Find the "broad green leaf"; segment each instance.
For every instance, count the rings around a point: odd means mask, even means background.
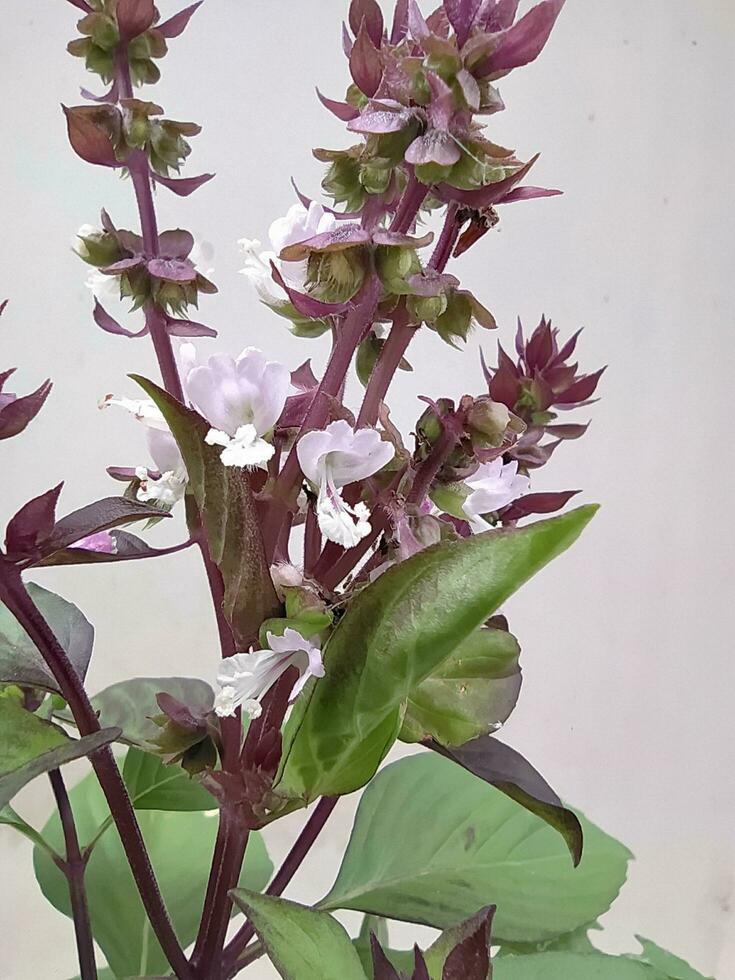
[[[583,847],[583,832],[578,818],[562,801],[537,770],[519,753],[495,738],[481,737],[464,745],[453,748],[445,748],[434,742],[427,742],[428,746],[490,784],[556,829],[565,839],[575,867],[581,859]]]
[[[135,808],[141,810],[191,811],[212,810],[217,805],[212,795],[193,779],[177,764],[167,765],[154,755],[132,747],[127,752],[123,769],[123,777]]]
[[[40,688],[53,692],[58,692],[57,683],[31,639],[9,610],[0,602],[0,683],[12,683]],[[26,587],[33,601],[53,631],[81,679],[85,677],[92,652],[94,633],[93,627],[76,606],[57,595],[30,582]]]
[[[432,738],[444,745],[459,746],[495,730],[508,719],[516,703],[521,685],[521,673],[519,665],[520,646],[512,634],[500,629],[479,629],[463,640],[443,663],[413,691],[408,701],[400,737],[405,742],[417,742]]]
[[[154,401],[164,416],[179,447],[189,475],[189,485],[205,528],[211,557],[219,567],[225,586],[223,608],[240,650],[257,638],[259,625],[266,619],[278,614],[280,607],[266,561],[255,502],[246,471],[240,468],[226,467],[220,461],[221,448],[208,445],[204,442],[211,425],[196,412],[184,406],[165,391],[147,379],[132,374],[132,377]]]
[[[115,980],[115,975],[111,969],[107,968],[98,968],[97,973],[97,980]],[[81,980],[80,976],[76,976],[73,980]]]
[[[600,953],[579,954],[558,952],[546,952],[525,956],[509,956],[495,959],[493,966],[493,980],[670,980],[666,975],[655,968],[635,961],[623,956],[611,956]]]
[[[283,980],[304,980],[317,977],[321,980],[367,980],[357,953],[346,931],[331,915],[285,900],[240,890],[233,893],[234,899],[248,917],[263,943],[274,966]]]
[[[116,830],[110,829],[99,839],[88,862],[85,879],[91,913],[93,935],[117,977],[135,977],[169,973],[166,959],[150,928]],[[168,812],[151,810],[138,813],[140,825],[174,928],[183,946],[188,946],[196,937],[217,829],[217,819],[202,812]],[[109,809],[95,778],[91,774],[70,791],[70,797],[82,846],[89,843],[109,816]],[[63,914],[70,916],[68,889],[64,877],[45,852],[35,848],[34,869],[44,896]],[[241,884],[254,889],[265,887],[272,870],[260,835],[253,832],[250,836]],[[59,849],[64,845],[58,816],[53,816],[42,832],[52,847]]]
[[[385,768],[368,786],[361,799],[350,840],[336,882],[319,907],[329,910],[344,908],[445,928],[476,913],[477,909],[494,903],[498,908],[493,925],[493,942],[540,942],[567,933],[595,920],[608,909],[625,880],[629,851],[582,817],[586,850],[578,869],[573,868],[563,842],[552,828],[496,790],[440,756],[427,754],[402,760]]]
[[[481,626],[512,593],[577,539],[598,508],[590,506],[522,528],[487,532],[468,539],[440,543],[391,568],[355,598],[325,647],[326,676],[299,700],[285,730],[283,769],[276,789],[285,796],[310,801],[321,795],[342,795],[358,789],[372,777],[394,741],[401,719],[401,706],[424,679],[437,670],[463,640]]]
[[[543,952],[595,953],[599,951],[590,940],[589,935],[590,930],[602,930],[598,924],[586,925],[575,931],[541,943],[504,943],[496,955],[500,956],[513,955],[528,955]]]
[[[153,751],[155,747],[151,743],[162,731],[151,719],[160,715],[161,711],[156,701],[156,695],[165,692],[188,706],[195,712],[206,713],[212,709],[214,697],[211,687],[200,679],[174,677],[166,678],[135,678],[113,684],[92,698],[92,704],[99,716],[101,725],[117,726],[122,729],[122,741],[148,751]]]
[[[31,780],[91,753],[114,740],[120,732],[116,729],[108,729],[77,740],[70,739],[61,729],[24,709],[9,692],[0,697],[0,810]]]
[[[663,949],[651,941],[640,936],[635,936],[643,948],[641,954],[637,957],[632,957],[648,964],[663,972],[671,980],[708,980],[704,975],[698,972],[682,959]]]

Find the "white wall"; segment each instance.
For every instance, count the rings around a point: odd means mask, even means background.
[[[508,109],[490,128],[496,139],[526,155],[543,150],[534,181],[565,188],[565,197],[505,209],[500,229],[460,263],[461,273],[498,315],[501,338],[509,342],[518,312],[530,326],[543,310],[566,332],[587,325],[579,350],[584,367],[610,363],[585,441],[563,447],[541,477],[545,488],[581,487],[604,508],[579,545],[513,601],[509,611],[524,648],[525,687],[506,739],[525,753],[563,794],[632,848],[638,858],[622,897],[607,919],[609,949],[630,948],[634,931],[675,949],[718,980],[735,975],[732,737],[731,566],[732,177],[733,7],[729,0],[570,0],[542,60],[501,83]],[[155,373],[149,344],[112,338],[93,327],[82,265],[69,251],[69,236],[104,204],[122,226],[135,222],[129,184],[77,160],[67,148],[59,102],[75,103],[82,65],[65,54],[77,11],[65,4],[3,0],[1,206],[4,248],[0,293],[12,299],[1,326],[2,366],[17,364],[22,391],[53,375],[54,397],[27,435],[2,446],[2,516],[64,477],[66,510],[112,491],[104,466],[141,461],[141,432],[126,419],[94,408],[101,393],[129,390],[125,372]],[[311,145],[346,145],[341,126],[318,106],[312,86],[339,98],[346,78],[338,34],[346,0],[208,1],[163,64],[164,80],[152,95],[173,117],[203,122],[189,173],[217,169],[218,180],[186,202],[162,193],[159,204],[162,227],[184,225],[214,243],[220,296],[202,301],[202,317],[219,327],[223,350],[255,344],[294,366],[309,355],[324,358],[323,344],[296,340],[256,300],[238,273],[237,237],[259,235],[292,201],[288,177],[316,194],[320,167],[309,157]],[[76,600],[97,626],[97,648],[89,681],[94,689],[134,674],[213,674],[217,652],[201,570],[193,553],[151,564],[38,573],[37,580]],[[3,886],[0,890],[1,974],[9,980],[61,979],[75,972],[71,927],[36,894],[28,845],[2,830]],[[461,355],[423,334],[411,353],[416,373],[402,377],[392,396],[396,416],[407,428],[418,412],[417,393],[456,395],[481,389],[476,337]],[[341,841],[318,848],[292,889],[294,897],[315,898],[328,886],[349,827],[347,800],[333,826]],[[19,799],[21,810],[40,824],[51,802],[41,781]],[[283,854],[296,830],[293,821],[272,833],[274,855]],[[163,542],[175,534],[168,527],[153,535]]]

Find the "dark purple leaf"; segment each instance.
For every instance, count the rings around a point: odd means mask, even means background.
[[[347,308],[347,304],[334,304],[321,302],[306,294],[297,291],[288,286],[275,264],[271,262],[272,275],[275,282],[284,289],[290,301],[296,310],[305,317],[318,319],[343,313]]]
[[[35,563],[39,567],[76,565],[81,564],[101,564],[161,557],[176,553],[190,547],[194,542],[190,540],[176,546],[160,549],[152,548],[142,539],[126,531],[115,530],[108,532],[114,544],[114,552],[90,550],[82,547],[71,547],[59,550]],[[163,516],[163,512],[158,511],[156,516]]]
[[[156,695],[156,701],[160,709],[170,720],[183,729],[192,733],[201,731],[208,712],[202,711],[195,715],[191,708],[167,692],[161,692]]]
[[[66,516],[56,523],[52,531],[43,544],[43,555],[47,556],[58,550],[72,546],[82,539],[96,533],[131,523],[153,518],[168,517],[167,513],[149,504],[142,503],[125,497],[108,497],[85,506]]]
[[[586,402],[594,393],[598,385],[600,378],[607,368],[604,367],[592,374],[583,377],[560,394],[556,396],[555,403],[561,406],[568,406],[580,404]]]
[[[117,159],[110,132],[105,123],[114,123],[115,117],[111,114],[119,111],[108,106],[80,106],[71,108],[62,106],[67,122],[68,137],[73,150],[84,160],[92,164],[113,167],[124,166]]]
[[[187,319],[178,319],[166,317],[167,331],[171,336],[186,337],[208,337],[213,338],[217,336],[217,331],[210,327],[201,323]]]
[[[2,407],[0,411],[0,439],[10,438],[22,432],[40,411],[53,386],[48,379],[34,392],[26,396],[18,397]]]
[[[430,976],[423,954],[417,944],[414,947],[414,970],[412,980],[431,980]]]
[[[576,491],[529,494],[520,498],[502,512],[502,518],[504,522],[515,521],[534,514],[544,514],[553,513],[564,507],[572,497],[573,497],[582,491]]]
[[[557,830],[563,837],[569,849],[575,868],[582,858],[583,838],[581,825],[575,814],[564,806],[559,797],[543,778],[522,755],[493,737],[484,736],[457,748],[446,748],[433,741],[427,742],[428,747],[463,767],[468,771],[492,785]]]
[[[380,53],[371,39],[363,22],[349,56],[349,66],[352,77],[358,88],[368,97],[374,96],[379,87],[382,77],[382,67]]]
[[[492,973],[490,957],[491,926],[495,911],[495,905],[484,909],[476,916],[456,928],[464,934],[445,961],[442,974],[442,980],[490,980]]]
[[[436,189],[440,196],[447,200],[454,201],[471,208],[480,209],[503,202],[506,197],[527,174],[538,159],[540,154],[537,154],[522,167],[508,177],[474,190],[467,191],[458,189],[446,184],[440,184]]]
[[[174,15],[166,21],[156,26],[156,30],[164,37],[168,39],[174,38],[180,36],[186,28],[192,16],[201,5],[204,0],[197,0],[199,1],[186,8]]]
[[[56,506],[63,484],[62,482],[55,487],[25,504],[12,518],[7,526],[5,539],[7,552],[12,556],[21,556],[32,555],[50,536],[54,527]]]
[[[156,11],[153,0],[117,0],[116,15],[122,40],[131,40],[148,30],[152,25],[156,16]]]
[[[457,40],[460,47],[464,44],[468,37],[481,4],[482,0],[443,0],[444,11],[457,36]]]
[[[556,189],[549,189],[532,186],[526,186],[524,187],[518,187],[510,191],[498,204],[504,204],[550,197],[562,195],[564,191]]]
[[[380,944],[374,932],[370,932],[370,941],[373,971],[373,980],[401,980],[400,976],[387,957]]]
[[[333,100],[323,95],[318,88],[316,90],[318,98],[324,106],[338,118],[343,121],[348,122],[355,119],[359,114],[359,110],[348,103]]]
[[[397,0],[392,26],[390,38],[391,45],[396,45],[403,41],[408,31],[408,18],[409,4],[408,0]]]
[[[480,74],[485,76],[503,74],[529,63],[536,59],[546,44],[565,0],[544,0],[506,31],[498,46],[482,67]]]
[[[309,358],[291,373],[291,385],[304,391],[312,390],[318,386],[318,381],[314,374],[311,364],[311,360]]]
[[[161,257],[166,258],[175,258],[184,259],[189,256],[195,244],[194,239],[190,232],[182,229],[176,229],[163,232],[159,237],[159,249]]]
[[[178,196],[185,197],[190,195],[194,192],[201,186],[214,178],[215,174],[207,173],[196,177],[182,178],[177,178],[165,177],[157,173],[153,173],[152,178],[155,182],[164,186],[170,190]]]
[[[478,19],[478,24],[489,33],[497,33],[510,27],[515,19],[520,0],[483,0],[483,8]]]
[[[84,0],[67,0],[67,2],[88,14],[93,12],[93,8]]]
[[[549,425],[545,427],[547,434],[554,436],[559,439],[566,440],[575,440],[580,438],[586,433],[590,423],[584,424],[569,424]]]
[[[376,0],[352,0],[349,10],[349,23],[353,33],[358,36],[363,22],[369,36],[376,48],[380,48],[382,41],[384,24],[382,12]]]
[[[353,42],[347,25],[343,22],[342,27],[342,45],[345,56],[349,59],[353,46]]]
[[[137,332],[128,330],[120,325],[102,306],[96,298],[93,313],[93,317],[97,325],[106,332],[131,338],[144,336],[148,331],[147,325]]]

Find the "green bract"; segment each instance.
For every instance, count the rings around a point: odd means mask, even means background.
[[[398,734],[404,705],[418,686],[441,666],[461,642],[485,622],[509,596],[552,559],[571,546],[597,510],[589,505],[559,517],[518,529],[488,532],[469,539],[442,543],[425,550],[388,571],[355,598],[324,649],[326,674],[298,703],[286,728],[283,769],[276,790],[285,796],[312,800],[322,795],[339,795],[355,791],[372,777]]]

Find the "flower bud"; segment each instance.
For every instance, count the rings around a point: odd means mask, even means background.
[[[468,413],[467,420],[467,427],[474,445],[484,448],[493,447],[499,447],[510,438],[514,442],[516,437],[524,432],[526,427],[525,423],[511,412],[503,403],[493,401],[489,396],[483,396],[475,400]]]
[[[417,322],[423,322],[433,326],[444,313],[447,309],[447,297],[444,293],[439,295],[426,297],[420,296],[410,296],[408,299],[408,308],[410,316]]]
[[[454,402],[449,399],[443,398],[427,408],[417,422],[416,431],[419,442],[430,445],[436,442],[443,432],[442,417],[454,414],[455,409]]]
[[[420,273],[421,265],[415,250],[406,248],[397,247],[379,246],[375,253],[376,268],[379,276],[383,283],[387,292],[396,295],[407,295],[410,291],[407,281],[410,276]]]
[[[92,231],[90,233],[77,236],[76,252],[82,260],[93,266],[100,267],[110,265],[116,262],[122,257],[123,253],[116,237],[108,232]]]
[[[312,252],[309,257],[307,271],[307,283],[310,287],[309,292],[321,301],[337,303],[349,300],[358,290],[362,284],[365,274],[365,250],[361,247],[357,246],[338,250],[322,252]]]

